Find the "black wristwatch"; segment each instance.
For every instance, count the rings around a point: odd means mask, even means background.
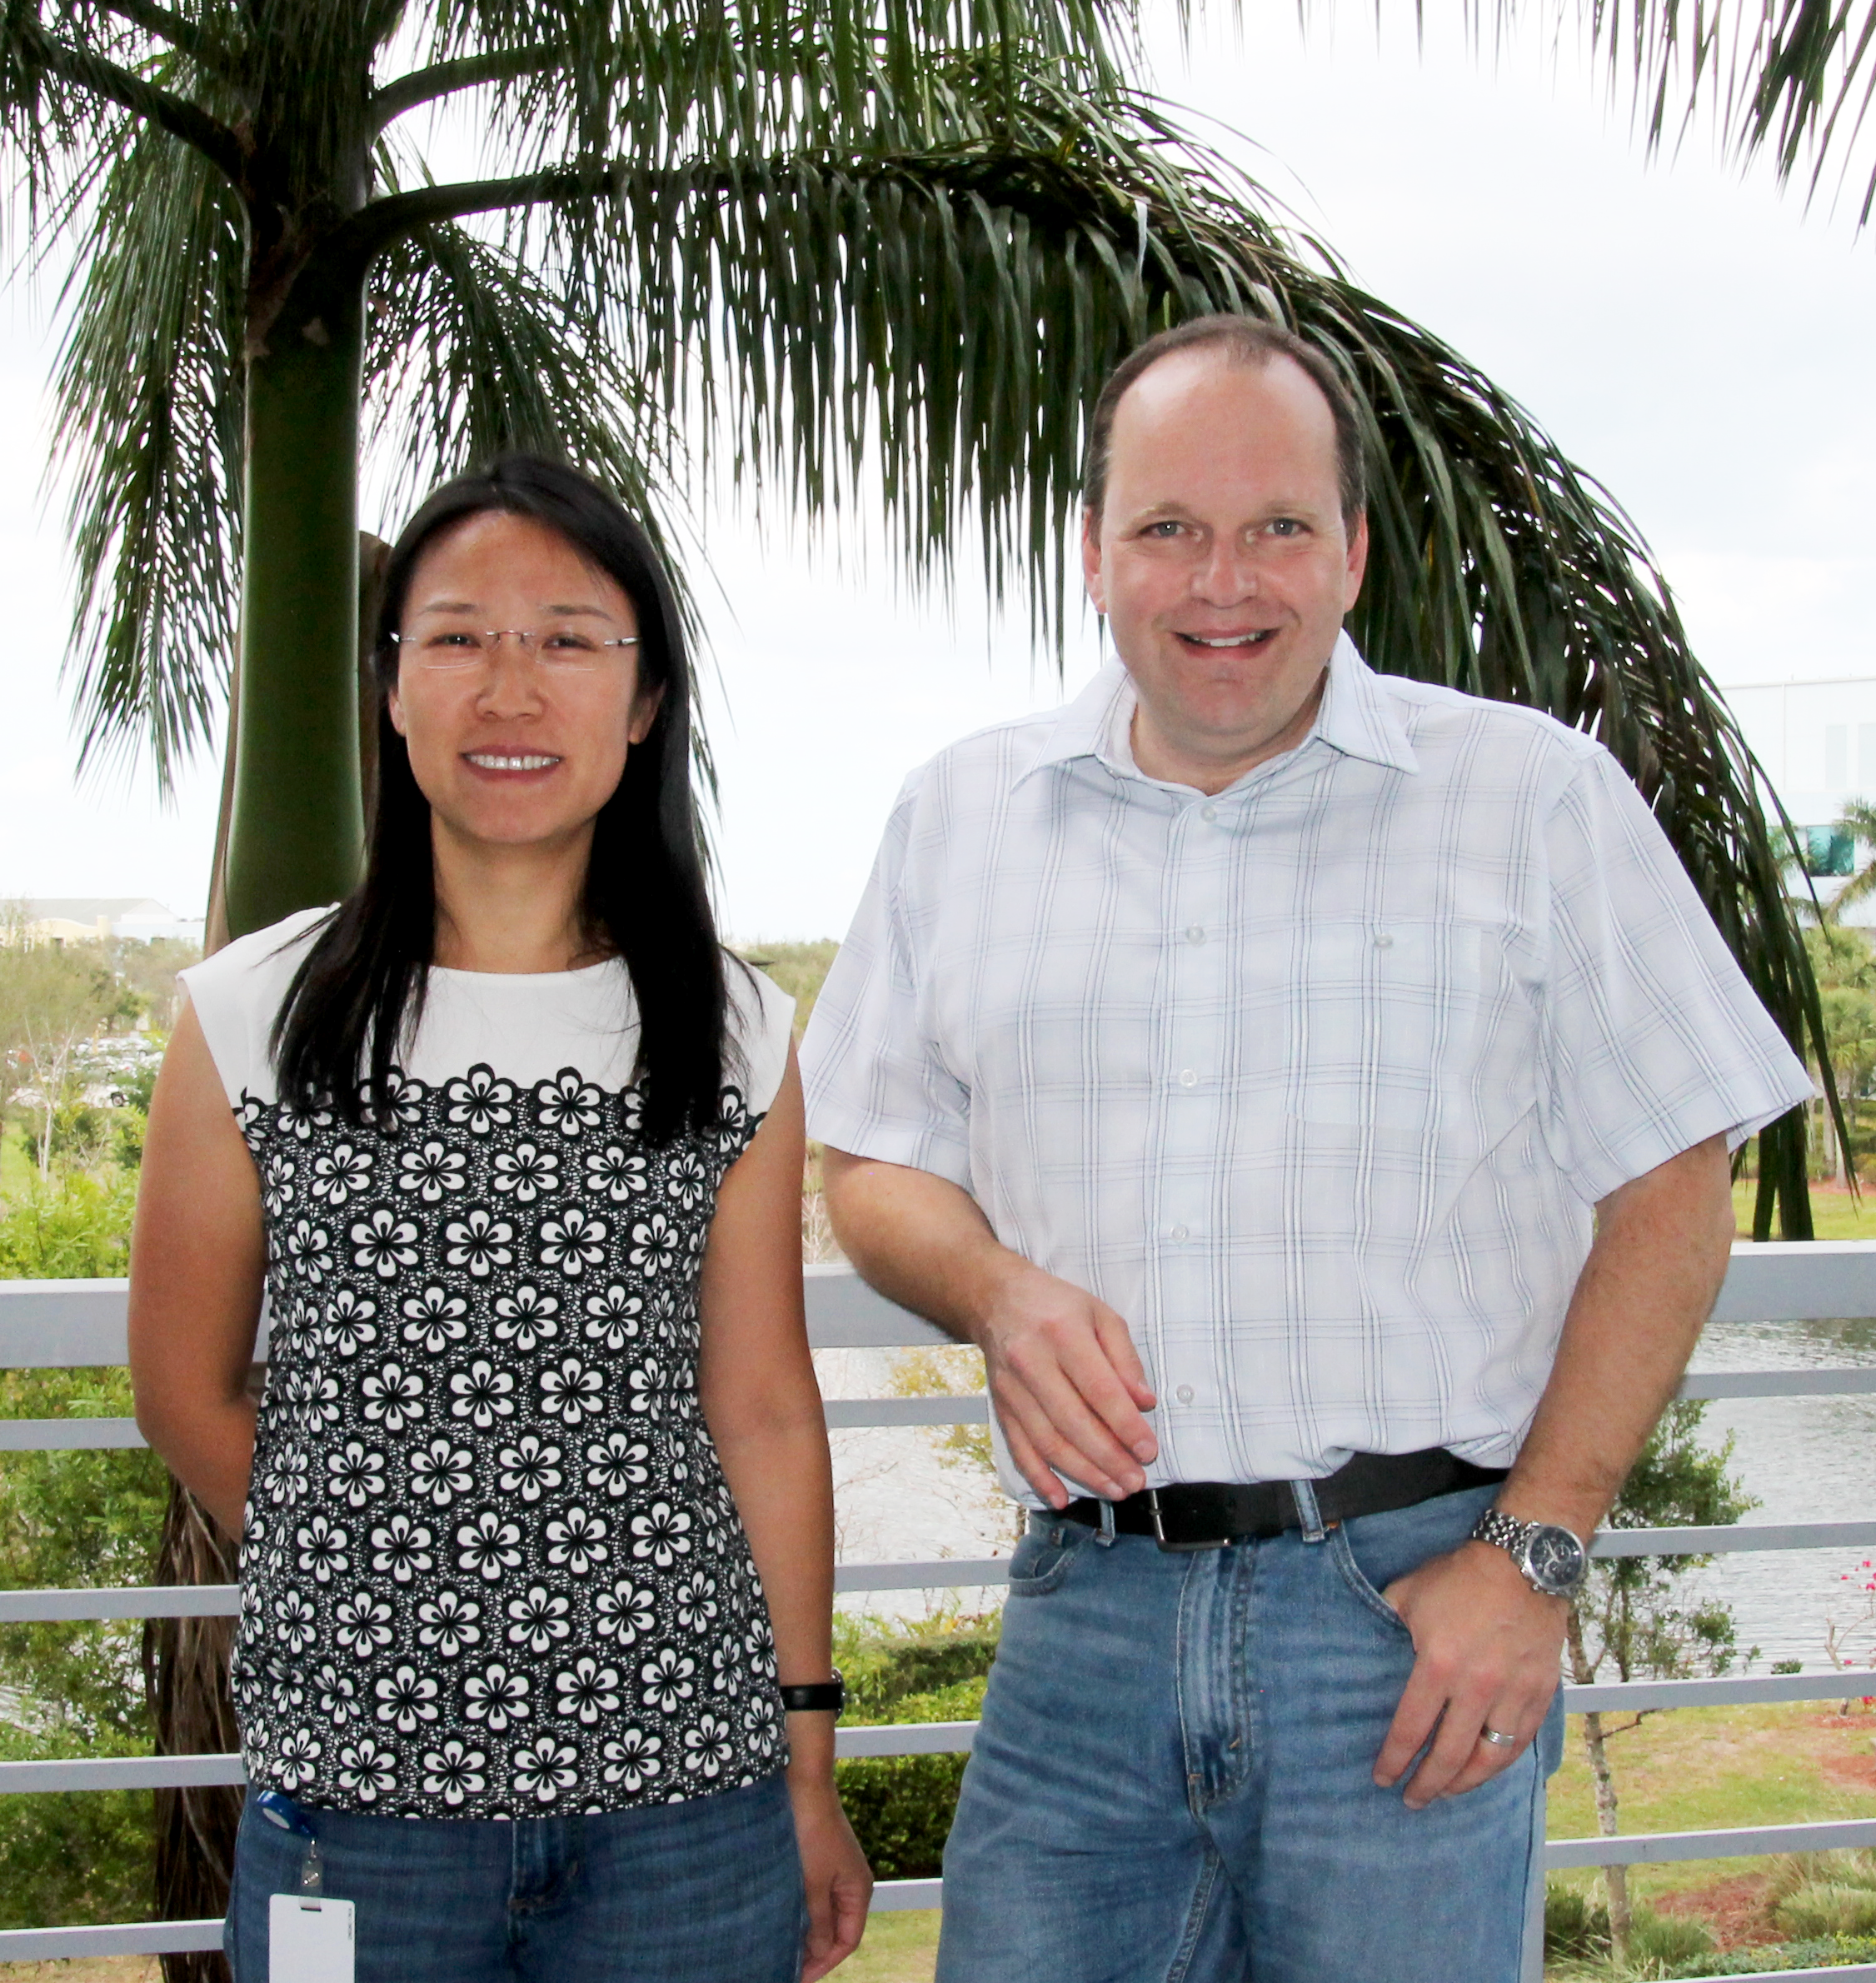
[[[785,1712],[831,1711],[838,1717],[845,1706],[844,1679],[836,1668],[830,1681],[781,1686],[780,1691]]]
[[[1524,1521],[1510,1516],[1494,1506],[1480,1516],[1470,1537],[1504,1549],[1530,1586],[1541,1594],[1573,1598],[1585,1581],[1589,1564],[1588,1546],[1572,1531],[1556,1525]]]

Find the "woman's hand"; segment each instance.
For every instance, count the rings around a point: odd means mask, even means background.
[[[789,1782],[810,1919],[804,1946],[801,1983],[812,1983],[828,1974],[855,1951],[862,1938],[873,1882],[872,1874],[841,1806],[833,1782],[824,1774],[797,1780],[791,1770]]]

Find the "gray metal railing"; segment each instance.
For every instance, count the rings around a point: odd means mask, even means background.
[[[1732,1321],[1876,1318],[1876,1241],[1747,1244],[1737,1247],[1714,1316]],[[0,1282],[0,1369],[121,1365],[125,1360],[125,1283],[91,1281]],[[1547,1870],[1876,1846],[1876,1818],[1828,1823],[1549,1841],[1544,1854]],[[1876,1692],[1876,1674],[1835,1671],[1566,1686],[1565,1706],[1573,1712],[1834,1699]],[[240,1784],[244,1779],[238,1755],[67,1759],[0,1763],[0,1794]],[[845,1268],[808,1268],[810,1336],[816,1349],[926,1347],[949,1343],[940,1331],[872,1292]],[[1594,1544],[1599,1556],[1876,1546],[1876,1515],[1859,1521],[1606,1531]],[[0,1592],[0,1622],[235,1614],[239,1590],[231,1586]],[[220,1922],[200,1921],[0,1931],[0,1962],[179,1952],[219,1946]],[[1683,1383],[1683,1397],[1712,1398],[1876,1395],[1876,1367],[1699,1374]],[[840,1565],[836,1586],[842,1592],[992,1586],[1007,1581],[1005,1557]],[[829,1400],[825,1409],[831,1428],[983,1424],[987,1407],[979,1396]],[[0,1420],[0,1451],[119,1447],[143,1444],[130,1419]],[[837,1750],[842,1758],[968,1751],[976,1723],[842,1727]],[[939,1904],[940,1881],[883,1881],[875,1891],[876,1911],[928,1908]],[[1876,1977],[1876,1965],[1784,1974],[1784,1983]],[[1528,1943],[1527,1976],[1541,1976],[1541,1938]],[[256,1361],[266,1358],[264,1326]]]

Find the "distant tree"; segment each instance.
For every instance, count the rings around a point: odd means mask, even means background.
[[[1859,798],[1847,802],[1836,823],[1839,832],[1849,835],[1863,857],[1848,881],[1822,912],[1824,921],[1841,925],[1844,912],[1869,899],[1876,892],[1876,802]]]
[[[34,1144],[42,1183],[51,1176],[55,1125],[61,1107],[69,1101],[72,1072],[80,1049],[109,1024],[133,1012],[135,1002],[99,944],[13,942],[0,944],[0,1045],[7,1060],[7,1082],[12,1091],[29,1081],[34,1099]]]
[[[1736,1656],[1736,1621],[1724,1603],[1691,1601],[1682,1595],[1685,1578],[1712,1561],[1708,1556],[1599,1557],[1593,1560],[1588,1582],[1571,1610],[1567,1647],[1571,1679],[1588,1686],[1611,1667],[1617,1679],[1676,1678],[1728,1671]],[[1704,1401],[1679,1401],[1671,1405],[1632,1470],[1605,1525],[1609,1530],[1731,1524],[1758,1504],[1728,1471],[1734,1449],[1730,1434],[1717,1448],[1703,1444],[1699,1436],[1706,1408]],[[1619,1831],[1618,1795],[1608,1746],[1610,1738],[1641,1725],[1647,1710],[1612,1729],[1602,1712],[1591,1711],[1582,1716],[1584,1747],[1593,1777],[1599,1832],[1608,1837]],[[1633,1920],[1624,1866],[1605,1867],[1613,1958],[1619,1966],[1627,1961]]]

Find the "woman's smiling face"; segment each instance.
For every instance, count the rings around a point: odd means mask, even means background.
[[[585,832],[617,786],[630,748],[643,741],[656,716],[660,692],[641,689],[637,612],[622,588],[565,537],[533,518],[486,510],[443,532],[424,549],[412,569],[402,616],[398,681],[388,700],[391,722],[407,742],[413,775],[440,829],[464,842],[513,847],[556,845]],[[503,630],[491,649],[488,631]]]

